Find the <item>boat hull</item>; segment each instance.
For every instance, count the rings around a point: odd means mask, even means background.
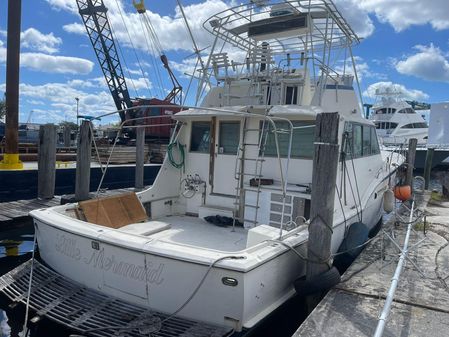
[[[40,254],[44,262],[57,272],[89,288],[95,289],[101,292],[153,310],[169,314],[178,310],[194,292],[209,269],[208,265],[152,254],[145,252],[145,243],[138,248],[124,247],[97,237],[79,235],[35,219],[36,231]],[[183,317],[220,325],[230,326],[237,331],[251,327],[274,310],[294,294],[293,281],[305,272],[305,265],[291,250],[284,250],[281,254],[246,272],[216,267],[212,268],[194,296],[178,315]],[[226,285],[224,279],[236,281],[237,285]],[[296,247],[303,252],[306,247]]]
[[[106,231],[99,230],[88,233],[78,233],[58,224],[49,224],[35,217],[36,234],[41,258],[57,272],[85,286],[138,305],[169,314],[176,312],[199,287],[198,291],[178,315],[187,318],[231,327],[237,331],[243,328],[251,328],[294,295],[293,281],[305,273],[305,261],[300,259],[294,252],[279,244],[279,253],[268,257],[257,255],[260,263],[253,268],[243,271],[219,266],[215,266],[208,271],[210,264],[198,263],[177,257],[154,254],[147,250],[152,238],[132,236],[133,242],[118,242],[110,239]],[[372,200],[363,211],[363,220],[369,228],[374,227],[382,215],[382,198],[378,198]],[[355,214],[334,227],[334,233],[332,241],[332,252],[337,251],[350,224],[360,220]],[[305,256],[307,243],[307,231],[303,232],[304,239],[294,247]],[[228,253],[235,256],[244,255],[243,252]],[[229,284],[225,280],[235,281],[235,285]],[[207,272],[204,283],[200,283]]]

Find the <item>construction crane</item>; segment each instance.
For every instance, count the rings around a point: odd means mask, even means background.
[[[133,0],[133,4],[137,11],[141,16],[143,18],[143,22],[146,27],[149,37],[153,42],[154,47],[159,55],[161,61],[168,74],[172,84],[172,88],[164,100],[170,102],[178,104],[182,104],[182,87],[171,69],[166,55],[165,54],[160,43],[155,30],[149,18],[146,14],[146,9],[144,4],[144,0],[137,1]]]
[[[107,15],[107,9],[102,0],[76,0],[78,8],[88,35],[92,44],[94,50],[117,109],[121,110],[133,107],[123,73],[112,32]],[[122,122],[126,120],[126,115],[124,111],[119,112]]]
[[[114,40],[113,32],[108,19],[107,13],[108,9],[104,4],[103,0],[76,0],[78,8],[88,35],[103,73],[117,109],[118,110],[128,109],[140,105],[146,105],[147,100],[139,99],[131,100]],[[179,104],[182,100],[182,87],[173,73],[169,65],[167,57],[162,52],[159,55],[163,65],[167,71],[173,87],[163,101],[165,103]],[[128,114],[121,110],[120,115],[122,122],[125,121],[128,115],[132,118],[136,115],[133,110]],[[154,30],[153,32],[153,39],[157,39]],[[143,0],[140,4],[144,11]]]

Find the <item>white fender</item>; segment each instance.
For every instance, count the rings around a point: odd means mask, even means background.
[[[384,192],[383,199],[383,207],[385,212],[389,213],[393,211],[395,206],[395,197],[393,191],[389,189],[388,189]]]

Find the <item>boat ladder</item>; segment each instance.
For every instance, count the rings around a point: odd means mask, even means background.
[[[235,206],[234,217],[234,226],[237,219],[257,226],[257,220],[259,207],[260,183],[262,175],[262,165],[265,160],[264,157],[266,142],[267,137],[264,137],[266,126],[268,123],[264,120],[260,129],[258,128],[248,128],[248,117],[245,117],[243,121],[243,127],[241,131],[235,166],[235,171],[234,176],[237,182],[234,206]],[[245,177],[248,177],[255,180],[254,181],[257,186],[256,193],[256,204],[248,204],[246,200],[245,193],[246,189],[244,185]],[[250,207],[255,209],[254,219],[244,219],[244,211],[245,207]],[[248,142],[248,133],[260,133],[257,142]],[[253,157],[246,156],[247,150],[251,147],[256,148],[253,152],[257,151],[257,155]],[[244,165],[250,161],[254,167],[254,172],[249,172],[244,169],[249,165]]]
[[[267,109],[265,115],[261,115],[261,123],[259,128],[248,127],[249,117],[245,116],[243,119],[243,126],[241,130],[239,146],[238,147],[235,166],[235,177],[237,184],[234,205],[234,212],[233,231],[237,220],[244,223],[248,223],[256,227],[259,223],[260,196],[262,183],[263,164],[265,161],[265,152],[269,133],[272,132],[275,138],[276,148],[278,153],[278,157],[281,179],[281,191],[283,196],[284,210],[286,192],[282,164],[279,154],[279,149],[278,134],[285,133],[290,134],[290,143],[293,129],[288,130],[272,128],[273,119],[268,116],[269,109]],[[256,198],[255,203],[249,203],[245,194],[249,190],[254,192]],[[245,208],[254,208],[254,217],[245,219]],[[254,183],[251,189],[245,186],[245,182],[249,179],[250,183]],[[250,173],[247,168],[250,164],[255,168]],[[258,134],[257,140],[249,135],[254,133]],[[247,156],[248,151],[253,156]],[[287,159],[289,161],[290,152]]]

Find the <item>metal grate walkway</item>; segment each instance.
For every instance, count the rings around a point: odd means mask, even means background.
[[[80,285],[60,275],[37,261],[35,261],[34,266],[30,304],[30,308],[34,310],[36,316],[44,316],[60,324],[89,336],[110,336],[133,337],[137,336],[166,337],[174,336],[187,337],[219,337],[232,335],[233,330],[229,328],[216,326],[182,318],[174,317],[164,322],[168,315],[152,311],[100,293]],[[8,297],[11,301],[26,304],[31,263],[31,259],[0,278],[0,291]]]

